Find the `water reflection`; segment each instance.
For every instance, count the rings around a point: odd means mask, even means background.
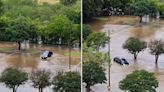
[[[35,55],[36,54],[24,53],[16,52],[18,53],[15,53],[11,55],[9,55],[6,59],[7,64],[14,67],[23,68],[37,68],[38,62],[40,58],[39,59],[39,54]]]

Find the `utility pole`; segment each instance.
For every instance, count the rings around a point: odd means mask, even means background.
[[[70,35],[69,40],[69,69],[71,72],[71,31],[70,33],[69,37]]]
[[[107,30],[107,36],[109,37],[108,44],[108,55],[109,59],[108,64],[108,89],[110,92],[110,85],[111,87],[110,82],[110,30]]]

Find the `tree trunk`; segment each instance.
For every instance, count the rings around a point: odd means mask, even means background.
[[[86,92],[90,92],[91,91],[90,87],[91,86],[87,84],[86,87]]]
[[[42,89],[41,87],[40,92],[43,92],[43,88]]]
[[[134,53],[134,59],[136,62],[137,58],[137,53]]]
[[[157,65],[158,61],[159,55],[155,55],[155,62]]]
[[[140,23],[142,23],[142,16],[138,16],[140,17]]]
[[[14,86],[13,88],[13,92],[16,92],[16,88]]]
[[[18,50],[21,50],[21,43],[22,42],[18,41]]]

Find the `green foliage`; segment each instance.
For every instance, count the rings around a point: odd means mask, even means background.
[[[67,40],[68,41],[70,37],[70,31],[72,27],[72,24],[70,20],[64,15],[59,15],[55,16],[52,20],[52,22],[51,20],[47,27],[47,31],[50,37],[55,38],[53,39],[58,39],[58,42],[60,38],[62,40],[60,41]]]
[[[144,48],[145,50],[147,46],[146,42],[139,40],[141,39],[131,37],[130,39],[129,37],[123,45],[123,48],[128,50],[130,53],[134,55],[134,58],[136,61],[138,53],[144,50]]]
[[[21,71],[17,69],[8,68],[4,70],[0,78],[0,82],[6,83],[5,84],[6,86],[14,90],[12,91],[15,92],[16,92],[18,87],[21,85],[26,84],[24,83],[28,80],[28,76],[27,73]]]
[[[139,70],[141,71],[135,71],[131,74],[127,75],[126,78],[121,81],[120,80],[119,87],[119,88],[125,91],[132,92],[156,92],[156,90],[155,90],[158,86],[158,82],[153,73],[150,73],[144,70]]]
[[[72,25],[71,34],[71,42],[72,46],[74,43],[78,43],[81,44],[81,25],[79,24],[74,24]]]
[[[64,5],[71,5],[76,3],[78,1],[76,0],[60,0],[60,4],[61,3]]]
[[[84,62],[83,65],[83,78],[82,79],[84,80],[82,81],[86,83],[87,92],[90,90],[90,86],[92,86],[98,83],[105,83],[106,81],[105,72],[104,74],[104,69],[99,63],[92,61],[87,61],[89,62]]]
[[[124,12],[126,15],[129,11],[129,8],[130,4],[133,0],[104,0],[104,7],[109,7],[109,6],[113,8],[121,9],[123,13]]]
[[[9,35],[11,35],[10,41],[14,41],[19,43],[19,48],[18,48],[20,51],[20,42],[24,41],[25,40],[33,40],[37,38],[37,34],[36,31],[37,29],[35,25],[30,18],[26,18],[22,16],[18,16],[16,19],[12,20],[10,24],[9,25],[8,29]]]
[[[63,11],[62,9],[64,15],[66,15],[69,19],[70,20],[74,23],[76,24],[80,24],[81,22],[81,13],[80,6],[75,5],[77,6],[73,5],[75,6],[64,8],[63,7]]]
[[[155,55],[155,59],[156,63],[157,63],[159,55],[164,54],[164,42],[161,40],[153,40],[155,41],[151,41],[149,44],[150,53],[153,55]]]
[[[44,70],[35,70],[37,71],[33,71],[30,77],[30,78],[32,81],[33,85],[31,85],[35,88],[38,88],[39,90],[39,92],[43,92],[43,88],[44,88],[51,85],[51,80],[50,82],[51,76],[51,72]]]
[[[13,1],[7,0],[2,0],[4,12],[3,17],[4,15],[7,19],[8,17],[10,21],[11,22],[3,21],[4,23],[1,22],[2,26],[7,23],[10,26],[4,26],[3,29],[9,29],[1,34],[0,35],[0,40],[11,41],[20,41],[20,42],[26,39],[30,40],[30,42],[37,42],[37,38],[41,38],[42,42],[46,44],[59,44],[59,39],[62,39],[62,44],[67,44],[71,40],[75,41],[79,41],[80,37],[79,38],[80,30],[80,26],[78,26],[81,22],[81,4],[80,0],[78,0],[73,3],[73,0],[68,2],[72,3],[72,4],[67,6],[60,3],[51,4],[47,3],[42,4],[38,4],[37,0],[11,0]],[[71,34],[72,38],[70,38],[70,32]],[[2,33],[2,30],[0,30],[1,31],[0,33]],[[1,25],[0,28],[2,28]]]
[[[0,16],[3,12],[3,4],[1,0],[0,1]]]
[[[155,14],[157,10],[156,9],[156,5],[150,0],[133,0],[131,4],[130,2],[130,11],[132,15],[140,16],[141,17],[147,14],[152,15],[154,15]],[[142,22],[142,20],[139,21]]]
[[[89,25],[83,24],[83,30],[82,28],[83,32],[83,39],[86,40],[88,36],[92,33],[91,26]]]
[[[53,86],[54,92],[81,92],[81,78],[79,73],[73,72],[67,72],[65,73],[58,73],[58,75],[53,78],[53,82],[54,88]]]
[[[87,19],[89,17],[93,17],[99,15],[100,15],[101,11],[101,9],[103,6],[103,0],[83,0],[83,19]]]
[[[106,33],[99,32],[95,32],[93,33],[92,33],[88,36],[86,40],[85,39],[86,45],[87,47],[91,47],[97,50],[99,50],[100,47],[105,47],[105,43],[106,45],[109,40],[109,38],[106,34]]]
[[[110,63],[110,58],[107,53],[103,53],[96,50],[91,47],[87,47],[86,44],[87,43],[83,43],[83,61],[87,62],[92,61],[96,62],[102,65],[106,63]]]

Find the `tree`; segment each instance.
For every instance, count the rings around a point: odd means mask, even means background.
[[[103,53],[98,51],[91,47],[87,47],[85,42],[84,44],[83,42],[83,61],[87,62],[92,61],[96,62],[102,65],[106,63],[106,62],[110,63],[110,57],[107,53]]]
[[[100,15],[102,7],[103,7],[103,2],[104,4],[103,0],[84,0],[83,3],[83,19],[87,20],[89,18]]]
[[[84,62],[83,65],[83,69],[82,67],[83,71],[83,79],[82,77],[83,81],[84,82],[86,83],[86,91],[89,92],[90,92],[91,88],[90,90],[90,87],[98,83],[105,83],[106,79],[104,69],[99,63],[92,61],[87,61],[89,62]]]
[[[69,20],[76,24],[80,24],[81,22],[81,13],[80,4],[76,5],[72,5],[71,7],[66,7],[61,10],[65,16],[66,15],[69,19]]]
[[[7,28],[9,27],[10,19],[10,18],[5,16],[1,16],[0,19],[0,39],[1,41],[5,41],[9,39],[11,36],[12,35],[8,34]]]
[[[52,20],[52,22],[51,20],[47,27],[48,34],[50,35],[51,39],[54,39],[52,38],[57,39],[58,39],[58,43],[59,43],[65,40],[68,42],[69,39],[70,41],[69,37],[70,39],[70,31],[72,27],[72,24],[70,20],[64,15],[59,15],[55,16]]]
[[[125,91],[132,92],[156,92],[156,90],[155,90],[158,86],[158,82],[153,73],[150,73],[144,70],[139,70],[141,71],[135,71],[131,74],[127,75],[126,78],[121,81],[120,80],[119,87],[120,89]]]
[[[79,73],[75,72],[67,72],[65,73],[58,73],[58,75],[53,78],[53,82],[52,82],[54,86],[53,88],[54,92],[81,92],[81,78]]]
[[[108,8],[111,7],[114,9],[114,8],[117,9],[121,9],[121,13],[122,11],[125,15],[126,14],[130,11],[128,10],[130,5],[130,4],[132,0],[104,0],[104,8]]]
[[[76,3],[78,1],[76,0],[60,0],[60,2],[64,5],[71,5]]]
[[[51,76],[51,72],[44,70],[35,70],[37,71],[33,71],[30,77],[31,80],[33,84],[32,86],[35,88],[38,88],[39,90],[39,92],[43,92],[43,90],[46,86],[47,87],[51,85],[51,80],[50,82]]]
[[[151,15],[156,13],[156,8],[154,3],[150,0],[134,0],[130,3],[130,7],[129,8],[132,15],[135,15],[140,17],[140,24],[142,21],[142,16],[149,14]]]
[[[160,55],[164,53],[164,42],[161,40],[153,40],[155,41],[151,41],[149,44],[150,53],[153,55],[155,55],[155,63],[157,64],[159,56]]]
[[[14,41],[16,41],[17,42],[19,46],[18,45],[18,50],[21,50],[21,42],[23,42],[25,40],[30,40],[31,38],[35,38],[36,37],[37,39],[36,33],[37,35],[36,30],[36,28],[34,24],[30,24],[30,22],[28,22],[28,18],[21,16],[19,16],[19,17],[11,21],[11,23],[9,25],[8,31],[10,31],[10,33],[12,36],[11,40]]]
[[[105,43],[106,45],[109,40],[109,38],[105,33],[99,32],[93,32],[95,33],[91,33],[87,38],[85,41],[87,46],[89,47],[96,48],[94,49],[99,50],[100,47],[105,47]]]
[[[3,12],[3,4],[1,0],[0,1],[0,16]]]
[[[139,40],[141,39],[130,37],[132,38],[127,39],[125,43],[123,44],[123,48],[128,50],[130,53],[134,55],[134,60],[136,60],[139,53],[140,52],[144,50],[147,46],[146,42]]]
[[[14,91],[12,92],[16,92],[18,87],[21,85],[25,84],[25,83],[28,79],[28,74],[17,69],[9,68],[8,68],[4,70],[0,78],[0,82],[4,82],[6,86],[12,89]]]
[[[91,26],[89,25],[83,24],[83,40],[86,40],[88,36],[92,33]]]
[[[72,27],[70,35],[71,44],[78,43],[79,43],[79,47],[81,43],[81,25],[79,24],[73,24]]]

